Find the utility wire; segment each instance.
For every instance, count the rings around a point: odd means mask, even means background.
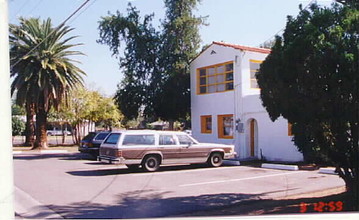
[[[51,31],[44,39],[35,46],[28,52],[13,64],[12,67],[18,64],[23,58],[27,56],[36,49],[48,38],[58,29],[62,26],[66,24],[67,21],[71,19],[74,15],[84,7],[90,0],[87,0],[81,5],[69,16],[56,28]]]
[[[28,0],[24,2],[21,7],[17,10],[15,14],[14,13],[15,17],[16,17],[16,16],[25,6],[26,5],[30,2]],[[11,20],[12,20],[15,18],[13,17]]]
[[[265,43],[269,41],[279,34],[280,33],[285,30],[285,27],[284,27],[281,29],[269,38],[262,43]],[[318,1],[316,0],[312,0],[305,6],[307,7],[303,7],[305,8],[301,10],[306,10],[312,3]]]
[[[39,6],[43,1],[44,0],[39,0],[36,4],[36,5],[32,7],[32,9],[26,14],[31,14],[34,10],[38,8]]]
[[[68,23],[70,24],[80,16],[89,8],[98,0],[93,0],[91,4],[90,2],[89,6],[88,4],[85,9],[80,12],[77,16],[72,19],[73,20]]]

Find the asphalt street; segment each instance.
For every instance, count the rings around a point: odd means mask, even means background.
[[[208,168],[202,165],[185,165],[173,167],[161,167],[160,172],[150,173],[139,171],[131,172],[124,166],[102,164],[96,161],[91,161],[82,154],[60,154],[50,155],[28,154],[14,155],[15,175],[15,185],[19,196],[15,197],[18,209],[18,214],[27,218],[61,217],[66,218],[132,218],[165,217],[206,210],[238,204],[244,201],[263,199],[282,198],[297,194],[344,186],[344,182],[336,175],[322,174],[317,171],[292,171],[267,169],[245,166],[224,166],[217,168]]]

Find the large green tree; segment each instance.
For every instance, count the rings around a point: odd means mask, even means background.
[[[122,82],[118,85],[118,89],[115,98],[117,104],[127,119],[132,119],[137,118],[140,111],[151,112],[151,101],[153,98],[153,89],[157,87],[153,83],[153,77],[159,74],[158,62],[160,37],[158,33],[153,27],[151,23],[154,15],[146,15],[142,20],[137,9],[129,4],[126,16],[117,11],[116,14],[103,17],[99,24],[100,34],[100,39],[98,42],[109,45],[114,55],[120,58],[120,67],[124,75]],[[121,43],[125,44],[123,57],[121,57]]]
[[[73,139],[74,143],[79,144],[82,138],[87,134],[86,131],[91,131],[95,129],[95,127],[91,127],[95,122],[97,126],[101,126],[106,129],[110,130],[115,127],[122,127],[120,122],[123,118],[122,114],[115,104],[113,99],[104,96],[100,94],[100,92],[87,89],[84,87],[71,91],[70,96],[67,103],[63,103],[59,111],[51,111],[51,118],[53,121],[64,122],[71,124],[73,131]]]
[[[271,53],[261,66],[260,71],[257,75],[258,83],[261,90],[261,99],[270,116],[273,121],[282,116],[293,124],[294,141],[298,148],[303,154],[306,161],[325,163],[336,167],[340,177],[345,181],[348,191],[352,194],[358,210],[358,191],[359,183],[358,178],[359,151],[358,147],[359,125],[359,104],[358,100],[359,84],[359,14],[357,1],[347,1],[345,5],[341,4],[335,4],[327,8],[323,8],[313,4],[306,10],[302,10],[296,18],[289,16],[283,36],[277,36]]]
[[[190,109],[190,74],[189,63],[197,54],[200,44],[199,26],[203,24],[203,18],[197,17],[192,13],[199,1],[197,0],[165,0],[166,13],[166,17],[163,23],[163,27],[160,62],[162,73],[159,83],[159,89],[156,90],[154,102],[154,110],[160,118],[171,122],[180,119],[184,119],[189,115]],[[172,122],[170,127],[174,128]]]
[[[198,28],[203,22],[203,18],[195,17],[192,12],[200,0],[165,0],[166,16],[162,24],[162,30],[156,31],[151,24],[154,15],[146,15],[142,21],[138,11],[130,5],[127,17],[119,13],[102,18],[99,25],[100,33],[100,43],[108,44],[115,55],[119,55],[121,42],[126,43],[124,57],[120,59],[120,64],[123,69],[125,77],[120,84],[115,98],[124,114],[129,120],[137,117],[139,113],[143,113],[145,117],[155,117],[171,121],[184,118],[189,114],[189,99],[190,95],[189,86],[189,62],[194,58],[199,47],[200,39],[198,32]]]
[[[19,105],[25,104],[28,115],[36,114],[36,128],[35,132],[36,138],[33,148],[47,148],[46,126],[48,113],[51,107],[57,109],[62,102],[66,100],[69,91],[78,86],[82,86],[84,72],[75,65],[76,61],[70,58],[72,55],[83,55],[78,51],[69,50],[78,44],[71,44],[68,42],[77,36],[65,36],[73,29],[63,24],[57,27],[53,27],[51,19],[41,21],[37,18],[20,18],[20,25],[10,25],[10,46],[11,68],[11,76],[13,80],[11,87],[12,95],[16,90],[16,100]]]

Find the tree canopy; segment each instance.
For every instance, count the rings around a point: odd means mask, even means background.
[[[55,121],[59,121],[66,122],[70,123],[74,130],[74,138],[75,143],[79,144],[82,138],[87,134],[83,132],[84,126],[92,126],[89,122],[93,122],[97,125],[101,125],[105,129],[110,130],[114,127],[120,127],[121,125],[120,121],[124,118],[122,114],[115,104],[113,99],[106,97],[102,95],[97,91],[84,88],[79,88],[74,90],[70,92],[70,97],[67,103],[63,103],[59,111],[51,111],[51,119]],[[89,130],[94,130],[94,127],[89,127],[88,131]]]
[[[110,15],[102,18],[99,25],[100,33],[100,37],[99,42],[109,46],[114,55],[120,55],[121,42],[125,44],[124,57],[120,57],[120,65],[125,77],[119,85],[115,98],[123,114],[129,119],[136,118],[140,112],[146,117],[156,117],[166,120],[173,120],[184,118],[188,115],[190,102],[189,101],[190,94],[189,87],[189,63],[194,57],[199,46],[200,38],[198,32],[198,28],[203,23],[203,19],[194,16],[192,12],[199,0],[165,0],[166,16],[162,24],[162,28],[159,32],[153,27],[152,23],[153,15],[147,15],[142,19],[135,7],[130,4],[126,16],[118,12],[114,15]]]
[[[359,10],[350,3],[342,5],[335,4],[327,8],[323,8],[313,4],[306,10],[302,10],[296,18],[289,16],[283,36],[277,36],[271,53],[261,66],[257,77],[263,104],[273,121],[282,116],[287,119],[292,125],[295,143],[307,161],[330,164],[336,167],[339,174],[345,181],[348,190],[356,195],[356,203],[358,199],[358,173],[359,151],[358,146],[359,124],[358,119],[359,115],[358,90],[359,78]]]
[[[51,107],[58,108],[62,102],[66,100],[69,91],[78,86],[82,86],[84,72],[75,65],[76,61],[70,58],[72,55],[83,55],[78,51],[74,51],[70,49],[81,44],[71,44],[68,42],[77,37],[75,36],[66,37],[73,29],[67,26],[61,25],[54,28],[50,19],[42,21],[38,18],[20,18],[20,25],[10,25],[10,38],[11,76],[13,80],[11,87],[12,95],[16,90],[16,102],[21,105],[26,104],[26,110],[32,115],[36,114],[36,139],[34,144],[34,148],[47,148],[46,130],[47,114]]]

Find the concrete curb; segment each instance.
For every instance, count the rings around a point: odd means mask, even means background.
[[[69,151],[67,150],[41,150],[39,151],[13,151],[13,154],[56,154],[69,153]]]
[[[338,174],[339,173],[335,172],[335,168],[334,167],[332,168],[320,168],[318,172],[323,174],[327,174],[338,175]]]
[[[22,151],[13,151],[13,154],[22,154],[24,152]]]
[[[15,199],[15,203],[14,203],[16,215],[20,217],[20,219],[22,218],[49,219],[63,219],[63,217],[35,199],[28,194],[17,187],[16,186],[14,187],[15,191]]]
[[[296,165],[291,165],[275,164],[263,163],[261,166],[261,168],[275,169],[286,170],[290,170],[295,171],[299,170],[298,166]]]

